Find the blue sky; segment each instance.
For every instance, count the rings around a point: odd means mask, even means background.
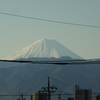
[[[87,27],[62,24],[47,22],[23,18],[19,18],[17,17],[0,14],[0,59],[10,55],[15,52],[39,40],[45,38],[50,38],[54,39],[66,47],[80,56],[87,59],[98,58],[100,58],[100,28]],[[26,16],[29,16],[35,18],[39,18],[53,20],[59,21],[72,23],[83,24],[95,25],[100,26],[100,0],[74,0],[76,1],[70,0],[1,0],[0,3],[0,12],[15,14]]]

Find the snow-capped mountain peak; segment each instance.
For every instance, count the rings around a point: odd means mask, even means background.
[[[40,40],[26,47],[21,50],[20,50],[17,52],[13,54],[12,55],[5,58],[3,59],[13,60],[23,58],[33,58],[31,57],[41,58],[45,57],[49,58],[54,57],[55,58],[59,58],[63,56],[68,56],[74,59],[83,59],[76,54],[71,51],[56,41],[57,40],[51,39],[43,39],[41,40]]]

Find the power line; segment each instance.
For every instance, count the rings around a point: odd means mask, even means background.
[[[15,94],[7,94],[9,95],[5,94],[0,94],[0,96],[21,96],[22,94],[21,95]],[[75,95],[72,93],[62,93],[60,94],[67,95]],[[23,93],[23,96],[32,96],[30,95],[35,96],[37,95],[33,94],[28,94],[24,95]],[[91,93],[88,94],[92,94],[95,95],[100,94],[100,92],[94,93],[95,92]],[[53,95],[59,95],[55,93],[56,94],[50,94]]]
[[[67,83],[61,81],[53,78],[50,79],[54,79],[52,80],[62,83],[69,86],[74,86]]]
[[[88,25],[84,24],[72,23],[59,21],[52,20],[46,19],[36,18],[27,16],[14,14],[2,12],[0,12],[0,14],[12,16],[25,18],[30,19],[32,19],[40,21],[50,22],[54,23],[65,24],[79,26],[83,26],[87,27],[100,28],[100,26],[90,25],[86,24]]]

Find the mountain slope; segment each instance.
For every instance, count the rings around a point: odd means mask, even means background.
[[[41,58],[45,57],[50,58],[50,57],[59,58],[63,56],[68,56],[74,59],[83,59],[76,54],[71,51],[56,41],[52,39],[43,39],[41,40],[40,40],[28,46],[21,50],[20,50],[17,52],[13,54],[12,55],[5,58],[3,59],[15,60],[13,59],[27,58],[31,58],[36,57],[37,58]]]
[[[2,85],[1,83],[0,88],[0,94],[3,91],[8,94],[18,94],[20,90],[20,92],[26,94],[31,94],[31,93],[39,91],[41,88],[42,87],[46,87],[47,85],[47,77],[50,76],[50,82],[51,85],[55,85],[58,89],[59,90],[66,91],[68,93],[74,93],[74,87],[77,84],[84,88],[89,88],[93,89],[93,92],[97,92],[100,91],[100,80],[98,80],[100,76],[99,72],[97,71],[100,70],[100,69],[99,65],[80,65],[62,65],[64,66],[58,65],[48,65],[40,64],[42,65],[34,64],[36,65],[28,64],[30,65],[26,65],[18,67],[2,68],[0,68],[0,77]]]

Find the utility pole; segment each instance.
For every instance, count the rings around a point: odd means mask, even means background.
[[[23,94],[21,94],[21,96],[22,100],[23,100]]]
[[[58,88],[54,86],[50,86],[50,77],[48,77],[48,86],[46,87],[42,87],[40,91],[39,92],[43,93],[47,93],[47,100],[51,100],[51,93],[56,92],[53,90],[56,90]]]
[[[72,95],[68,93],[57,93],[59,94],[55,94],[58,95],[58,100],[61,100],[61,96],[64,95]]]
[[[48,78],[48,96],[47,100],[51,100],[50,88],[50,84],[49,77]]]
[[[58,100],[61,100],[61,94],[58,94]]]

